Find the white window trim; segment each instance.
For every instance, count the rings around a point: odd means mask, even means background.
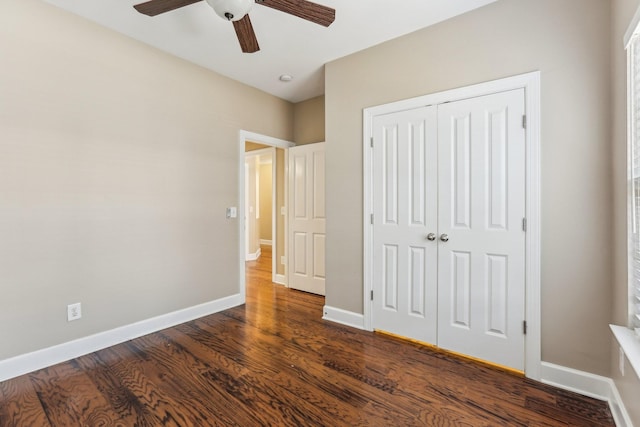
[[[640,379],[640,343],[634,332],[629,328],[622,326],[610,325],[612,331],[620,347],[639,379]]]
[[[636,137],[633,112],[633,70],[633,62],[631,44],[635,36],[640,35],[640,7],[636,12],[624,37],[624,47],[627,52],[627,175],[627,212],[628,230],[633,230],[633,211],[630,201],[634,197],[632,184],[634,179],[633,172],[632,146]],[[633,254],[634,248],[633,239],[630,232],[627,232],[628,258],[628,326],[609,325],[620,347],[636,374],[640,379],[640,328],[633,330],[634,317],[638,315],[634,306],[635,292],[633,288]]]

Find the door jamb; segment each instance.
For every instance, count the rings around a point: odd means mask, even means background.
[[[540,200],[541,181],[540,170],[541,155],[540,150],[540,72],[536,71],[511,77],[426,95],[363,109],[363,181],[364,185],[363,222],[363,293],[364,329],[372,331],[372,302],[370,296],[372,289],[373,249],[373,233],[370,218],[373,212],[373,158],[372,154],[373,122],[374,117],[395,112],[517,89],[525,89],[526,137],[526,215],[527,221],[525,266],[525,319],[527,323],[527,332],[525,336],[525,376],[539,381],[541,377],[541,283],[540,248],[541,231]]]
[[[287,196],[287,158],[286,160],[287,149],[296,145],[292,142],[244,130],[240,130],[238,138],[238,211],[239,261],[239,292],[243,303],[246,302],[246,290],[245,257],[246,251],[245,244],[246,240],[244,211],[245,207],[245,175],[244,177],[245,148],[246,142],[253,142],[264,145],[277,148],[281,148],[285,150],[284,199],[286,204]],[[287,255],[287,234],[288,222],[285,216],[285,229],[284,236],[285,260]],[[274,224],[277,220],[277,213],[280,211],[275,202],[272,207]],[[274,277],[276,273],[275,264],[275,254],[272,261],[272,274]],[[274,152],[274,160],[273,167],[275,175],[276,156]],[[277,236],[273,236],[274,244],[277,240]],[[287,272],[285,267],[285,283]]]

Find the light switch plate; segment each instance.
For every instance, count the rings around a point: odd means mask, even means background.
[[[237,208],[235,207],[228,207],[226,210],[226,218],[236,218],[237,216]]]

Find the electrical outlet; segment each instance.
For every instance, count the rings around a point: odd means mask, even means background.
[[[67,310],[67,317],[69,322],[72,321],[80,319],[82,317],[81,304],[82,303],[76,303],[68,305]]]

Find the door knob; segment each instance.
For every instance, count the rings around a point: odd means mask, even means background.
[[[444,242],[447,242],[449,240],[449,236],[447,234],[443,234],[440,236],[440,240]]]
[[[436,234],[434,233],[429,233],[426,238],[426,239],[430,241],[434,241],[436,238]]]

